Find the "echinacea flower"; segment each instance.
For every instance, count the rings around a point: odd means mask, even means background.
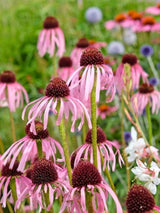
[[[127,212],[130,213],[146,213],[153,212],[153,210],[160,212],[160,207],[159,207],[155,205],[155,201],[153,196],[147,188],[141,185],[135,184],[134,184],[129,191],[127,195],[126,202]]]
[[[116,15],[114,19],[115,20],[110,20],[105,23],[105,25],[106,29],[110,30],[118,26],[122,26],[120,27],[124,28],[128,27],[127,28],[131,26],[132,21],[128,19],[126,15],[122,13],[117,15]]]
[[[35,124],[36,134],[32,133],[30,130],[31,123],[27,124],[25,130],[27,135],[21,139],[13,143],[9,148],[1,157],[0,159],[4,160],[3,161],[4,166],[5,165],[9,162],[10,162],[10,164],[9,168],[12,169],[16,160],[17,159],[21,151],[22,153],[17,170],[23,172],[26,164],[29,160],[33,161],[36,157],[38,154],[38,146],[40,146],[42,150],[42,153],[45,157],[48,160],[52,158],[55,163],[56,161],[56,157],[57,149],[60,154],[61,158],[62,159],[57,159],[57,161],[62,162],[64,162],[64,156],[63,149],[59,143],[57,141],[50,137],[47,129],[43,130],[43,125],[40,121],[35,121]]]
[[[132,89],[138,88],[139,87],[140,77],[142,77],[143,82],[148,82],[147,78],[148,76],[148,75],[142,68],[138,62],[136,55],[132,54],[125,54],[122,59],[121,63],[118,67],[116,71],[115,80],[118,91],[121,93],[121,90],[124,89],[124,82],[123,78],[125,75],[124,65],[127,64],[129,64],[131,68],[131,73],[132,85]]]
[[[134,28],[132,28],[134,32],[150,32],[159,31],[160,29],[160,22],[156,22],[156,20],[151,16],[145,16],[147,17],[143,17],[140,23],[134,26],[132,27]]]
[[[11,71],[5,70],[7,71],[3,71],[0,75],[0,98],[1,106],[8,106],[11,112],[15,112],[16,108],[20,107],[19,106],[23,107],[23,95],[24,93],[25,100],[28,104],[28,100],[29,101],[27,93],[23,86],[17,82],[16,83],[16,78],[14,73]]]
[[[98,42],[94,40],[89,40],[89,45],[90,43],[89,47],[93,47],[99,49],[103,47],[106,47],[107,43],[105,42]]]
[[[155,6],[154,6],[146,8],[145,12],[148,13],[152,14],[153,15],[159,15],[160,13],[160,3],[159,3]]]
[[[65,44],[64,35],[62,31],[59,27],[59,24],[56,18],[51,16],[47,16],[43,23],[43,30],[40,32],[37,45],[37,48],[40,56],[43,57],[46,53],[50,53],[49,54],[51,58],[54,54],[55,50],[55,46],[57,47],[57,51],[56,55],[60,57],[62,56],[65,50]]]
[[[63,196],[65,194],[64,193],[68,192],[68,184],[59,177],[54,165],[52,161],[44,159],[39,159],[32,165],[32,169],[30,171],[30,181],[26,187],[21,194],[21,195],[18,199],[15,206],[15,209],[19,208],[20,204],[25,198],[29,196],[30,202],[30,206],[31,210],[36,209],[39,207],[39,211],[40,213],[42,209],[46,209],[48,211],[50,210],[53,204],[54,200],[58,199],[59,195]]]
[[[102,20],[102,11],[97,7],[91,7],[87,9],[85,13],[85,17],[88,22],[93,24],[98,22]]]
[[[144,83],[142,84],[141,84],[137,93],[133,95],[131,99],[133,107],[136,113],[141,114],[142,114],[144,109],[147,105],[148,103],[152,108],[152,113],[158,113],[158,112],[160,108],[160,92],[154,89],[154,87],[150,84]]]
[[[141,54],[146,57],[151,56],[153,53],[153,49],[151,45],[143,45],[140,50]]]
[[[119,145],[111,141],[107,140],[106,136],[102,129],[99,127],[97,127],[97,155],[98,169],[100,173],[101,171],[101,157],[103,157],[104,161],[102,167],[103,165],[103,172],[105,169],[107,163],[107,166],[108,170],[111,163],[112,165],[112,171],[116,170],[115,169],[116,161],[116,155],[118,155],[118,157],[119,165],[122,166],[123,160],[121,154],[120,155]],[[89,160],[92,164],[93,162],[93,155],[92,140],[92,136],[91,131],[90,129],[87,133],[85,141],[86,143],[82,145],[75,150],[76,154],[76,156],[74,156],[74,152],[71,156],[71,162],[72,160],[72,156],[73,154],[74,160],[74,167],[78,164],[82,157],[83,158],[86,160]],[[116,150],[114,153],[114,149]]]
[[[60,58],[58,63],[59,65],[58,70],[57,68],[58,75],[61,79],[62,77],[62,80],[66,81],[71,75],[74,71],[72,64],[72,61],[70,57],[64,56]]]
[[[113,55],[120,55],[124,54],[125,50],[125,48],[122,42],[117,41],[113,41],[109,43],[107,47],[108,54]]]
[[[48,85],[47,86],[45,92],[45,96],[33,101],[26,106],[23,111],[22,116],[23,120],[27,107],[33,104],[34,104],[31,108],[28,114],[28,123],[31,123],[31,129],[30,131],[34,133],[35,132],[34,121],[37,117],[41,119],[43,117],[44,130],[45,128],[46,130],[48,121],[49,111],[53,111],[53,114],[57,114],[58,106],[59,108],[59,113],[57,116],[56,125],[60,125],[61,121],[63,117],[63,113],[65,115],[65,119],[69,119],[69,113],[71,110],[72,118],[72,123],[71,130],[73,133],[76,120],[80,118],[82,120],[81,121],[78,127],[78,130],[80,130],[84,122],[85,115],[88,122],[89,128],[92,126],[91,123],[89,115],[86,108],[85,107],[82,102],[81,102],[77,99],[71,96],[70,95],[70,87],[67,86],[66,82],[61,79],[57,77],[57,78],[52,79]]]
[[[108,116],[114,112],[117,111],[118,108],[115,106],[110,106],[106,104],[101,104],[100,106],[99,104],[97,111],[97,115],[98,115],[102,118],[100,119],[105,119],[106,117],[107,116]]]
[[[71,59],[73,63],[73,68],[76,69],[79,67],[80,63],[80,59],[83,51],[88,47],[89,47],[90,44],[88,40],[84,37],[80,39],[79,39],[77,43],[76,42],[76,47],[72,50],[71,55]]]
[[[96,102],[99,102],[100,92],[102,90],[106,90],[107,92],[107,96],[108,96],[106,101],[109,102],[113,99],[115,92],[114,82],[112,70],[109,66],[105,65],[104,62],[103,56],[102,54],[98,49],[89,47],[85,49],[82,54],[80,60],[80,66],[71,76],[67,82],[69,84],[70,84],[71,88],[75,88],[77,87],[79,92],[80,98],[80,100],[88,101],[88,98],[89,100],[92,89],[93,89],[94,81],[96,81]]]
[[[2,196],[0,202],[4,208],[6,207],[6,203],[8,198],[9,198],[13,201],[12,191],[11,190],[13,185],[13,187],[14,187],[16,191],[13,192],[16,193],[17,198],[19,198],[23,190],[28,183],[28,179],[24,176],[23,176],[22,172],[17,171],[18,165],[19,167],[19,163],[20,162],[16,161],[15,162],[12,169],[9,168],[10,164],[11,163],[7,163],[7,164],[2,166],[0,180],[0,191],[3,191]],[[4,187],[2,190],[2,186]],[[11,187],[10,183],[12,185]]]
[[[160,180],[159,175],[160,169],[157,164],[153,161],[151,162],[150,167],[150,168],[148,167],[146,163],[144,163],[138,159],[137,160],[137,167],[131,169],[131,171],[136,175],[136,179],[137,178],[141,181],[146,182],[145,185],[145,186],[151,193],[155,195],[157,191],[157,185],[159,185],[160,184]]]
[[[78,165],[74,168],[73,173],[72,179],[73,187],[70,192],[65,196],[61,207],[60,212],[61,213],[66,209],[71,213],[75,212],[82,213],[88,213],[88,207],[86,207],[87,202],[86,201],[86,196],[90,194],[91,196],[90,205],[92,205],[92,211],[97,213],[101,213],[105,211],[109,212],[108,211],[108,208],[106,203],[108,195],[109,194],[111,195],[116,205],[117,211],[117,213],[123,213],[122,208],[116,195],[110,187],[103,179],[94,165],[87,161],[80,161]]]
[[[132,127],[131,130],[131,141],[130,141],[128,146],[125,149],[125,153],[130,156],[127,157],[128,162],[130,163],[134,161],[135,159],[140,158],[142,157],[144,152],[144,148],[146,147],[146,144],[143,138],[137,138],[137,133],[134,127]]]

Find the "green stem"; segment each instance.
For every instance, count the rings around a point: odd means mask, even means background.
[[[42,145],[42,141],[39,139],[36,140],[37,145],[38,157],[41,158],[43,157]]]
[[[70,161],[69,149],[66,139],[66,135],[64,122],[64,118],[63,117],[59,126],[59,130],[62,142],[62,145],[64,153],[66,165],[68,173],[69,180],[71,185],[72,185],[72,171]],[[57,115],[59,114],[60,106],[60,100],[59,103],[57,105]]]
[[[124,106],[124,102],[122,96],[121,97],[121,138],[123,149],[123,155],[126,167],[127,180],[128,192],[130,188],[130,175],[129,164],[127,158],[127,156],[125,152],[126,145],[124,137],[124,110],[123,112]]]
[[[3,154],[4,152],[4,147],[3,142],[0,136],[0,153]]]
[[[88,213],[94,213],[94,210],[92,204],[92,194],[86,191],[85,190],[86,202]]]
[[[70,161],[69,150],[68,145],[66,140],[66,136],[64,123],[64,119],[62,118],[59,128],[60,133],[62,141],[62,144],[64,152],[65,160],[67,168],[69,179],[71,186],[72,184],[72,173]]]
[[[86,143],[85,142],[87,131],[87,122],[85,117],[84,123],[82,129],[82,135],[83,133],[82,138],[83,139],[82,143]]]
[[[91,114],[92,130],[92,139],[93,155],[93,161],[96,168],[97,168],[97,123],[96,108],[97,107],[96,102],[96,79],[95,77],[94,83],[91,94]]]
[[[148,128],[149,140],[149,144],[152,146],[153,145],[152,140],[152,125],[151,120],[150,109],[149,102],[146,107],[146,112],[148,123]]]
[[[17,200],[16,186],[15,179],[13,176],[10,180],[10,187],[12,192],[12,196],[14,201],[14,204]],[[18,209],[15,211],[18,213],[20,213],[20,210]]]
[[[152,60],[151,56],[148,56],[147,59],[151,69],[154,76],[155,77],[158,79],[159,79],[159,77],[157,73],[157,70],[156,70]]]
[[[14,213],[14,212],[11,205],[7,199],[6,205],[7,204],[8,209],[10,213]]]
[[[11,125],[11,129],[13,141],[14,143],[16,140],[15,127],[13,116],[11,111],[9,110],[10,119]]]
[[[53,74],[54,78],[58,76],[57,72],[57,68],[56,63],[57,65],[56,57],[57,56],[53,55]]]
[[[46,206],[48,206],[50,202],[49,197],[49,192],[48,190],[46,194],[43,190],[44,199],[45,199]],[[51,207],[51,209],[46,211],[45,209],[45,211],[49,213],[54,213],[53,207]]]

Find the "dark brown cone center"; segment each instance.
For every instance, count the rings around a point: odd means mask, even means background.
[[[145,94],[150,93],[152,93],[154,91],[154,87],[150,84],[144,83],[140,85],[139,89],[139,93]]]
[[[76,44],[76,47],[81,48],[86,48],[90,45],[89,41],[85,38],[81,38]]]
[[[107,140],[106,137],[105,133],[103,131],[100,127],[97,127],[97,143],[102,143],[106,141]],[[85,142],[89,144],[92,144],[92,130],[90,129],[87,133],[86,137]]]
[[[149,213],[154,208],[155,204],[154,198],[153,196],[147,188],[141,185],[135,185],[137,184],[133,185],[129,192],[127,196],[126,202],[127,212],[130,213]]]
[[[78,164],[73,171],[72,179],[72,183],[74,188],[76,187],[80,188],[84,186],[85,187],[87,187],[87,185],[96,185],[100,183],[101,183],[102,178],[98,171],[94,165],[87,161],[83,161],[81,160]]]
[[[56,170],[54,166],[52,161],[44,159],[39,159],[41,160],[37,160],[33,166],[33,168],[31,174],[31,179],[34,185],[35,184],[39,185],[42,184],[54,182],[58,179],[58,175]]]
[[[10,164],[11,163],[7,163],[7,164],[2,166],[1,175],[4,176],[8,177],[11,176],[17,176],[18,174],[18,176],[22,175],[22,172],[17,171],[18,165],[19,167],[19,163],[20,162],[16,161],[15,162],[12,169],[9,168]]]
[[[43,127],[43,123],[42,123],[39,121],[35,121],[35,125],[36,133],[37,133],[36,135],[31,132],[30,129],[31,124],[27,124],[25,128],[25,131],[28,136],[33,139],[43,139],[48,137],[49,135],[48,131],[46,128],[44,131]]]
[[[99,65],[104,64],[104,59],[102,54],[98,49],[94,48],[88,48],[84,50],[81,56],[80,61],[80,66],[95,65]]]
[[[133,66],[138,63],[136,62],[138,61],[136,56],[133,54],[125,54],[122,59],[122,63],[125,64],[127,63],[131,66]]]
[[[67,67],[72,67],[72,61],[70,57],[64,56],[65,57],[61,57],[59,61],[59,66],[60,68]]]
[[[5,70],[7,71],[3,71],[0,75],[0,82],[5,83],[14,83],[16,80],[15,74],[11,71]]]
[[[56,18],[51,16],[50,16],[46,17],[46,18],[43,23],[43,28],[47,29],[51,29],[56,28],[60,25],[59,24]]]
[[[66,82],[62,80],[63,79],[56,77],[58,78],[55,78],[52,80],[50,82],[47,86],[45,91],[45,95],[49,97],[57,97],[57,98],[69,96],[70,95],[70,91],[68,86],[67,86]]]

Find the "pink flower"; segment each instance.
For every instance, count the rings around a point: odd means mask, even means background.
[[[160,3],[159,3],[155,6],[146,8],[145,12],[148,13],[155,15],[159,15],[160,13]]]
[[[9,164],[10,165],[8,162],[5,166],[3,165],[2,167],[0,181],[0,192],[1,190],[4,192],[3,193],[0,202],[5,209],[6,205],[7,198],[8,199],[13,203],[12,191],[11,190],[9,186],[10,186],[12,180],[12,185],[14,180],[15,183],[16,193],[17,198],[19,198],[26,185],[28,184],[28,178],[24,177],[21,172],[18,172],[17,170],[19,163],[20,162],[16,161],[15,162],[12,169],[9,168]],[[2,189],[2,186],[4,186],[3,191]]]
[[[102,118],[100,119],[105,119],[106,117],[107,116],[108,116],[114,112],[117,111],[118,108],[115,106],[110,106],[106,104],[102,104],[100,105],[99,106],[97,111],[97,115],[98,115]]]
[[[153,196],[149,191],[148,189],[141,185],[135,184],[134,184],[129,191],[127,197],[126,202],[127,212],[130,213],[146,213],[153,212],[153,210],[160,212],[160,207],[155,205],[154,197]]]
[[[87,102],[90,97],[90,95],[94,84],[95,78],[96,80],[96,102],[99,102],[100,91],[103,90],[107,90],[107,96],[108,96],[106,101],[112,101],[113,98],[115,93],[115,89],[114,85],[112,69],[108,66],[104,64],[104,61],[102,53],[97,49],[96,48],[92,48],[88,47],[83,53],[80,60],[80,66],[71,76],[67,82],[69,85],[70,83],[71,89],[78,87],[77,88],[75,95],[77,94],[80,99],[81,100],[85,102],[86,100]]]
[[[80,68],[79,67],[80,63],[80,59],[83,52],[86,48],[91,47],[99,49],[102,47],[105,47],[107,45],[106,42],[97,42],[93,40],[87,40],[87,39],[83,37],[84,38],[78,39],[80,40],[76,43],[76,47],[73,50],[71,54],[71,58],[73,62],[73,65],[74,69]]]
[[[40,56],[43,57],[46,53],[50,53],[49,54],[51,58],[54,54],[55,48],[55,44],[57,47],[57,51],[56,55],[60,57],[62,56],[65,50],[65,43],[64,36],[62,31],[59,27],[59,24],[56,18],[51,16],[48,16],[44,21],[43,26],[43,30],[40,32],[37,45],[37,48]]]
[[[131,69],[132,88],[133,89],[138,88],[140,80],[141,75],[142,77],[143,82],[148,82],[147,78],[148,76],[148,75],[142,68],[138,62],[136,55],[132,54],[125,54],[122,59],[122,61],[120,65],[118,67],[116,71],[115,78],[116,86],[119,92],[121,92],[122,89],[126,89],[123,87],[125,87],[123,78],[125,77],[124,64],[126,64],[126,63],[130,65]]]
[[[160,108],[160,92],[153,89],[155,88],[151,85],[146,83],[144,83],[140,85],[139,90],[136,94],[133,95],[131,99],[133,107],[136,113],[141,114],[143,113],[143,111],[148,103],[152,106],[152,113],[158,113],[158,111]]]
[[[16,108],[17,108],[21,105],[22,108],[23,104],[23,94],[24,92],[25,99],[28,104],[28,96],[26,91],[23,87],[22,85],[17,82],[16,83],[16,78],[14,73],[10,71],[3,71],[0,75],[0,97],[1,107],[8,106],[11,112],[15,112]]]
[[[73,67],[72,66],[72,61],[70,57],[69,57],[63,56],[65,57],[61,57],[59,60],[59,66],[57,70],[58,74],[58,76],[64,80],[65,81],[69,78],[74,71]]]
[[[76,47],[72,50],[71,54],[71,58],[73,63],[73,68],[76,69],[79,67],[80,63],[80,59],[83,51],[88,47],[89,47],[90,43],[89,42],[86,38],[82,38],[76,43]]]
[[[122,163],[124,163],[121,155],[119,149],[119,145],[106,139],[105,133],[103,131],[99,126],[97,129],[97,155],[98,169],[101,174],[101,154],[104,160],[103,167],[103,171],[106,169],[106,163],[109,170],[109,164],[112,163],[112,171],[116,170],[115,169],[116,161],[116,155],[118,155],[119,166],[120,164],[120,167]],[[72,165],[73,167],[77,166],[77,165],[82,158],[83,158],[86,160],[88,160],[89,159],[92,164],[93,162],[93,154],[92,141],[91,130],[89,130],[87,134],[85,142],[87,142],[76,149],[76,151],[72,153],[71,158]],[[113,147],[117,150],[115,152],[114,154]],[[73,157],[75,159],[72,159],[72,155]]]
[[[40,121],[35,121],[35,124],[36,134],[33,134],[30,130],[30,128],[31,124],[26,125],[25,131],[26,131],[27,136],[24,137],[18,141],[14,142],[8,150],[2,155],[0,159],[4,160],[3,161],[4,166],[5,165],[9,162],[10,162],[10,164],[9,168],[12,169],[16,160],[17,159],[21,151],[22,153],[21,157],[17,170],[23,172],[25,168],[26,163],[30,160],[32,161],[38,156],[38,152],[37,148],[38,144],[37,143],[39,143],[39,146],[42,147],[42,151],[45,156],[46,159],[48,160],[52,158],[55,163],[56,161],[56,155],[57,149],[59,152],[61,157],[62,158],[57,160],[57,161],[62,162],[64,162],[64,156],[63,149],[59,143],[57,141],[50,137],[47,129],[43,130],[43,125]],[[40,141],[38,142],[37,141],[38,139]]]
[[[116,205],[117,211],[117,213],[123,213],[122,208],[116,195],[110,187],[103,179],[94,165],[87,161],[80,161],[79,163],[73,171],[72,181],[73,187],[68,194],[65,195],[61,208],[59,213],[62,213],[66,208],[68,212],[88,213],[88,207],[86,207],[86,198],[87,194],[91,194],[91,202],[90,200],[93,210],[93,212],[100,213],[104,212],[105,211],[109,212],[108,209],[106,202],[109,193],[112,197],[113,198]]]
[[[128,17],[124,14],[120,14],[116,15],[116,16],[114,20],[110,20],[105,23],[105,25],[106,29],[110,30],[118,26],[120,26],[124,28],[126,27],[130,27],[132,23],[132,20],[128,19]]]
[[[89,40],[89,44],[91,44],[88,46],[93,47],[99,49],[103,47],[106,47],[107,45],[107,43],[105,42],[97,42],[94,40]]]
[[[145,16],[147,17],[143,17],[141,21],[137,26],[136,24],[133,28],[133,31],[138,32],[144,32],[151,31],[151,32],[155,31],[159,31],[160,29],[160,22],[156,22],[156,20],[151,16]]]
[[[69,114],[70,110],[72,114],[72,119],[71,117],[72,123],[71,130],[73,133],[74,129],[75,123],[77,119],[81,119],[81,121],[78,127],[78,131],[79,130],[81,129],[84,122],[85,115],[88,122],[89,128],[92,126],[91,123],[89,115],[86,108],[85,108],[84,104],[77,99],[73,97],[70,96],[70,87],[67,86],[66,82],[59,78],[53,78],[47,86],[45,92],[45,96],[33,101],[27,105],[24,109],[22,115],[23,120],[27,107],[32,104],[35,103],[31,108],[28,114],[28,123],[31,123],[31,132],[35,133],[34,120],[38,117],[41,119],[43,115],[44,130],[45,128],[46,130],[48,121],[49,111],[51,111],[55,114],[57,114],[57,108],[60,106],[58,117],[56,123],[56,125],[60,125],[63,115],[64,113],[65,119],[69,119]]]
[[[30,202],[30,206],[31,210],[37,209],[39,206],[39,211],[40,213],[42,209],[46,209],[48,211],[50,210],[53,204],[54,200],[58,199],[60,195],[64,196],[64,193],[68,192],[68,188],[69,188],[68,184],[58,177],[58,174],[56,170],[52,161],[44,159],[40,159],[33,164],[32,168],[28,177],[30,177],[30,181],[26,187],[21,194],[21,195],[18,199],[15,206],[15,209],[19,208],[20,204],[25,198],[29,196]],[[48,202],[47,200],[43,198],[47,196],[49,196]]]

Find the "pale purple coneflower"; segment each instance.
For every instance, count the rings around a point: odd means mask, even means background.
[[[65,44],[64,35],[62,31],[59,26],[59,24],[56,18],[51,16],[47,16],[43,23],[43,30],[40,32],[37,45],[37,48],[40,56],[43,57],[46,53],[50,53],[49,54],[51,58],[54,54],[55,50],[55,46],[57,46],[57,51],[56,55],[60,57],[62,56],[65,50]]]
[[[100,95],[100,91],[102,90],[106,90],[106,97],[107,95],[106,101],[108,102],[112,101],[113,98],[115,93],[115,89],[113,77],[113,73],[111,68],[105,64],[104,63],[103,55],[102,54],[98,49],[89,47],[84,50],[81,56],[80,61],[80,66],[71,76],[67,82],[69,84],[70,84],[71,89],[78,88],[76,91],[78,92],[79,91],[80,100],[88,101],[88,98],[89,100],[92,89],[93,89],[94,81],[96,81],[96,102],[99,102]]]
[[[63,196],[65,193],[69,191],[69,184],[61,179],[58,175],[58,174],[54,165],[52,161],[44,159],[39,159],[33,164],[31,169],[30,170],[27,175],[30,180],[30,181],[24,190],[21,194],[21,195],[18,199],[15,206],[15,209],[19,208],[19,207],[21,203],[25,198],[29,196],[30,202],[30,209],[33,210],[39,208],[40,213],[42,209],[46,209],[48,211],[50,210],[53,204],[54,200],[58,199],[59,196]]]
[[[90,43],[89,47],[93,47],[99,49],[103,47],[106,47],[107,45],[107,43],[105,42],[98,42],[94,40],[89,40],[89,45]]]
[[[159,3],[155,6],[153,6],[146,8],[145,12],[148,13],[155,15],[159,15],[160,13],[160,3]]]
[[[109,212],[108,211],[108,208],[106,202],[107,202],[108,194],[110,194],[114,200],[117,209],[117,213],[123,213],[122,208],[116,195],[110,187],[104,180],[94,165],[87,161],[80,161],[78,165],[74,168],[72,177],[72,181],[73,187],[68,194],[65,195],[60,211],[60,213],[61,213],[66,209],[70,212],[86,213],[91,212],[92,208],[92,212],[101,213],[105,211]],[[87,203],[86,196],[90,195],[90,203]],[[90,211],[87,210],[90,208]]]
[[[122,13],[121,14],[117,14],[114,19],[115,20],[110,20],[105,23],[105,26],[107,30],[110,30],[118,26],[123,27],[121,28],[131,27],[132,23],[132,20],[128,19],[127,15]]]
[[[157,21],[153,18],[155,17],[149,16],[144,17],[142,18],[140,23],[134,26],[132,27],[134,28],[132,28],[134,32],[149,32],[160,31],[160,22],[155,22]]]
[[[46,129],[48,121],[49,111],[51,111],[58,116],[56,121],[56,125],[60,125],[61,121],[63,117],[63,113],[65,115],[65,119],[69,119],[69,112],[71,111],[72,116],[71,121],[72,119],[71,131],[73,132],[74,131],[75,123],[77,119],[81,119],[81,121],[78,127],[78,131],[79,130],[81,129],[84,122],[85,117],[85,115],[88,122],[89,128],[93,125],[91,125],[90,117],[83,103],[79,100],[71,96],[70,95],[70,88],[71,87],[67,86],[66,82],[61,79],[57,77],[57,78],[52,79],[48,85],[47,86],[45,92],[45,96],[33,101],[26,106],[23,111],[22,116],[23,120],[27,108],[29,107],[27,106],[34,104],[31,108],[28,114],[28,123],[31,123],[31,131],[35,133],[35,126],[33,121],[38,117],[41,119],[43,115],[43,119],[44,129]],[[59,106],[59,114],[57,115],[57,112]]]
[[[160,207],[155,205],[155,201],[153,196],[147,188],[143,186],[138,184],[134,184],[129,191],[127,195],[126,202],[127,212],[130,213],[144,213],[151,212],[153,213],[153,210],[155,210],[159,212],[160,213]]]
[[[119,146],[118,144],[111,141],[107,140],[106,136],[102,129],[99,127],[97,127],[97,162],[98,166],[97,166],[100,173],[101,173],[102,169],[101,167],[103,167],[103,172],[107,166],[108,169],[110,169],[110,164],[112,164],[112,171],[115,171],[116,161],[116,155],[118,155],[119,166],[120,165],[121,167],[123,162],[124,164],[124,162],[120,153]],[[92,164],[93,162],[93,155],[92,140],[92,136],[91,131],[93,130],[89,130],[87,133],[85,141],[87,143],[83,144],[74,151],[71,156],[72,167],[78,166],[77,165],[82,158],[86,159],[84,160],[89,160]],[[103,165],[101,165],[101,156],[104,160]],[[73,161],[72,157],[73,155],[74,159]],[[115,148],[115,152],[114,150]],[[76,151],[76,155],[75,153]]]
[[[144,83],[140,85],[139,90],[136,94],[133,95],[131,99],[133,107],[136,113],[140,114],[144,114],[143,113],[144,108],[147,106],[148,103],[152,108],[152,113],[158,113],[158,112],[160,108],[160,92],[154,89],[154,87],[150,84]]]
[[[143,82],[148,82],[148,78],[147,80],[148,75],[142,68],[139,63],[137,58],[136,55],[132,54],[125,54],[122,59],[121,63],[118,67],[116,71],[115,78],[115,80],[116,86],[120,94],[122,89],[126,89],[123,87],[125,86],[124,83],[123,77],[124,78],[126,74],[124,69],[124,65],[127,64],[129,64],[131,68],[131,73],[132,85],[132,89],[138,88],[139,86],[140,78],[142,77]]]
[[[11,112],[15,112],[16,108],[20,107],[19,106],[23,107],[23,95],[24,93],[25,100],[28,104],[28,100],[29,101],[27,93],[23,86],[16,81],[16,79],[15,75],[12,71],[4,70],[0,75],[0,97],[1,107],[6,106],[8,106]]]
[[[11,163],[7,163],[7,164],[2,166],[0,180],[0,191],[4,191],[3,192],[0,202],[5,209],[7,200],[8,198],[12,203],[14,202],[13,199],[12,192],[10,184],[15,184],[15,186],[14,186],[16,191],[13,192],[16,193],[17,198],[19,198],[26,185],[28,184],[28,178],[27,178],[24,176],[23,176],[22,172],[17,171],[17,170],[19,163],[20,162],[16,161],[15,162],[12,169],[9,168],[10,164]],[[2,188],[3,185],[3,190]]]
[[[18,157],[21,152],[21,154],[20,161],[17,170],[23,172],[25,168],[26,163],[30,160],[33,161],[38,155],[38,147],[37,142],[42,148],[42,153],[45,157],[48,160],[52,158],[54,162],[58,161],[59,162],[64,162],[64,156],[63,149],[60,144],[60,143],[50,137],[47,129],[43,130],[43,125],[40,121],[35,121],[35,124],[36,134],[32,133],[30,129],[31,124],[26,125],[26,126],[25,130],[27,135],[21,139],[13,143],[9,148],[1,157],[0,159],[4,160],[3,161],[4,166],[5,165],[9,162],[10,162],[10,164],[9,168],[12,169],[16,160]],[[61,158],[56,160],[56,157],[57,149],[60,154]],[[41,140],[38,143],[37,140]]]
[[[79,39],[77,43],[76,42],[76,47],[72,50],[71,54],[71,58],[73,63],[73,68],[76,69],[79,67],[80,63],[80,59],[83,51],[88,47],[89,47],[90,44],[88,40],[84,37],[80,39]]]
[[[97,116],[100,116],[102,118],[100,119],[105,119],[107,115],[108,116],[110,115],[114,112],[117,111],[118,107],[114,106],[110,106],[106,104],[102,104],[98,106],[97,111]]]
[[[60,58],[59,61],[59,66],[57,70],[58,74],[59,77],[63,79],[61,80],[67,81],[68,79],[74,71],[72,64],[72,61],[70,57],[64,56]]]

